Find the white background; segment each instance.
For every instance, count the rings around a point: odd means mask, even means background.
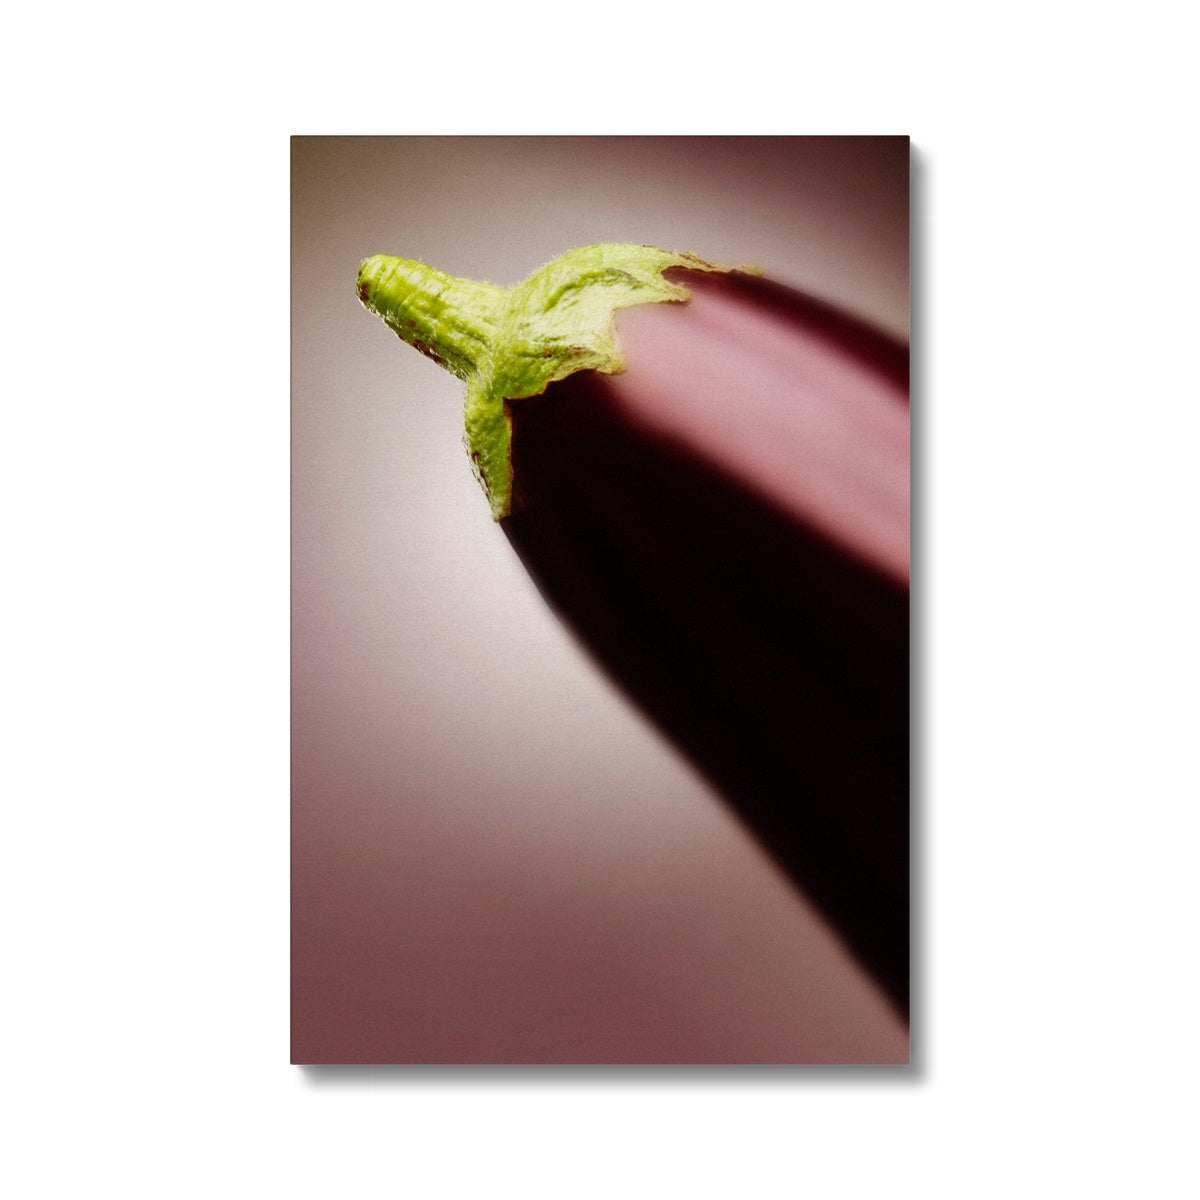
[[[617,2],[585,19],[510,7],[477,19],[375,5],[313,13],[222,6],[176,16],[131,4],[12,17],[5,46],[4,395],[4,837],[6,1174],[11,1195],[39,1196],[493,1196],[1020,1196],[1194,1194],[1196,819],[1196,284],[1195,86],[1182,6],[1147,3],[1126,23],[1090,6],[1040,2],[984,14],[940,6],[846,5],[817,13],[746,4],[714,21]],[[911,1072],[396,1072],[322,1082],[287,1064],[287,136],[293,133],[465,133],[910,133],[922,166],[914,233],[915,399],[929,414],[917,449],[924,1009]]]

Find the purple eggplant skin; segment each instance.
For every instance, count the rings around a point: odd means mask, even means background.
[[[501,526],[542,593],[607,672],[703,773],[791,880],[811,899],[906,1019],[909,1011],[909,800],[908,347],[847,314],[761,277],[679,275],[694,292],[689,304],[654,305],[618,316],[617,331],[629,368],[617,376],[584,371],[552,385],[545,394],[512,404],[513,507]],[[754,428],[705,427],[745,410]],[[874,477],[892,481],[877,496],[869,484]],[[843,445],[830,459],[829,430]],[[662,383],[663,362],[674,364],[668,386]]]

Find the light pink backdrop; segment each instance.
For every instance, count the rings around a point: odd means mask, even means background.
[[[460,445],[462,384],[404,345],[358,305],[354,285],[358,260],[377,251],[419,258],[454,272],[508,285],[568,247],[595,241],[645,241],[727,262],[754,261],[774,277],[842,304],[905,336],[908,328],[908,139],[700,139],[297,138],[293,142],[293,532],[294,538],[293,1061],[313,1063],[572,1062],[906,1062],[908,1032],[814,914],[723,809],[719,798],[606,681],[540,599],[490,515]]]

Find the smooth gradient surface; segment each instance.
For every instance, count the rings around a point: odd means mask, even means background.
[[[295,139],[293,143],[293,741],[293,1060],[299,1062],[906,1062],[907,1032],[878,992],[695,773],[604,678],[544,604],[489,513],[460,445],[462,385],[399,341],[359,306],[353,286],[359,259],[380,251],[419,258],[459,274],[510,284],[571,244],[641,240],[725,261],[754,261],[775,278],[832,300],[907,336],[907,139]]]

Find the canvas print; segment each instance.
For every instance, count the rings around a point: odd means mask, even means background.
[[[905,136],[765,138],[294,137],[292,144],[293,785],[292,790],[292,1062],[308,1064],[906,1064],[910,1057],[909,589],[909,143]]]

